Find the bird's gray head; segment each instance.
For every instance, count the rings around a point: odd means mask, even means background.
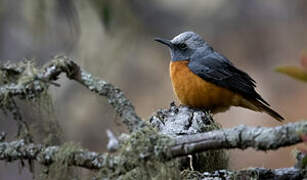
[[[205,53],[209,47],[207,43],[203,40],[201,36],[193,32],[189,31],[188,32],[184,32],[178,35],[171,40],[168,40],[159,38],[155,38],[155,41],[159,42],[166,45],[170,48],[171,56],[171,60],[174,61],[186,60],[190,60],[192,56],[193,56],[200,53]]]

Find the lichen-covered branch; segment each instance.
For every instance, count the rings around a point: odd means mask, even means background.
[[[6,101],[7,98],[16,96],[21,98],[22,99],[30,99],[35,97],[48,88],[48,84],[46,83],[41,83],[40,79],[38,78],[37,77],[37,69],[36,69],[31,61],[27,61],[25,62],[21,62],[17,64],[12,63],[8,63],[0,66],[0,78],[1,76],[0,83],[0,98],[2,106]]]
[[[215,171],[210,173],[208,172],[202,173],[190,171],[184,171],[182,174],[183,178],[188,179],[241,179],[284,179],[299,180],[303,179],[307,177],[307,170],[305,169],[300,169],[292,167],[290,168],[271,169],[261,168],[251,168],[243,170],[235,171],[223,170]]]
[[[72,79],[80,83],[89,89],[89,90],[107,98],[109,104],[111,104],[122,120],[124,124],[126,124],[129,130],[131,131],[145,126],[145,123],[136,113],[133,105],[120,89],[105,81],[99,78],[95,77],[91,74],[80,68],[76,63],[64,56],[60,56],[52,60],[50,64],[46,66],[41,74],[41,79],[45,79],[48,81],[57,79],[60,73],[65,72],[68,78]]]
[[[121,141],[121,146],[115,155],[107,153],[101,154],[94,152],[90,152],[81,148],[77,145],[69,143],[66,143],[60,146],[52,146],[46,147],[39,144],[27,144],[24,140],[20,140],[9,142],[0,142],[0,160],[9,161],[21,160],[25,161],[28,160],[32,162],[35,161],[48,167],[57,166],[63,166],[67,168],[74,166],[77,167],[83,167],[91,170],[93,169],[100,170],[102,176],[113,176],[109,179],[118,179],[120,175],[134,174],[136,168],[148,168],[149,166],[153,167],[156,175],[159,171],[167,167],[172,169],[177,172],[180,169],[171,162],[173,161],[164,161],[165,159],[163,153],[170,142],[169,137],[160,135],[152,128],[143,128],[134,132],[126,139]],[[146,174],[146,172],[141,170],[142,173]]]
[[[101,177],[119,179],[129,177],[137,177],[161,179],[171,179],[178,176],[180,170],[189,168],[201,171],[201,172],[227,168],[227,162],[222,149],[238,148],[245,149],[250,147],[259,150],[272,150],[302,142],[300,135],[307,133],[307,121],[292,123],[277,127],[256,127],[256,128],[241,126],[229,129],[222,129],[213,120],[210,113],[199,110],[173,104],[170,108],[157,111],[146,123],[136,113],[132,104],[120,89],[107,82],[96,77],[80,68],[75,62],[64,56],[57,56],[51,62],[39,70],[29,61],[19,64],[8,64],[0,66],[0,108],[5,111],[9,111],[22,123],[21,117],[17,107],[14,98],[29,99],[35,98],[47,90],[50,85],[54,85],[60,74],[65,73],[68,78],[81,84],[93,92],[105,97],[119,115],[123,123],[126,124],[131,133],[127,136],[121,136],[118,140],[111,132],[107,132],[110,139],[108,146],[109,151],[115,154],[90,152],[76,145],[67,143],[60,146],[46,146],[32,143],[23,136],[18,138],[23,139],[5,143],[5,133],[0,133],[0,160],[7,161],[23,160],[34,161],[46,166],[61,165],[65,168],[73,166],[99,170]],[[270,178],[288,178],[293,179],[306,177],[306,170],[299,168],[289,168],[272,170],[260,168],[237,171],[217,171],[213,173],[197,173],[189,171],[181,177],[212,178],[216,177],[224,179],[232,177],[247,178],[251,177]],[[183,166],[185,159],[176,157],[189,155],[192,154],[189,166]],[[200,162],[197,166],[193,159]]]
[[[61,151],[61,147],[57,146],[53,146],[45,147],[40,144],[28,144],[23,140],[16,140],[18,141],[6,142],[0,142],[0,160],[4,160],[8,162],[18,160],[34,160],[38,161],[41,165],[49,165],[56,160],[56,154]],[[75,166],[84,167],[88,169],[100,169],[106,162],[106,156],[108,155],[103,154],[99,154],[95,152],[91,152],[84,150],[80,149],[76,149],[65,155],[68,157],[63,157],[64,159],[68,159],[68,166]]]
[[[225,149],[236,148],[245,149],[249,147],[252,147],[259,150],[273,150],[282,147],[296,144],[302,141],[299,135],[303,132],[306,132],[307,122],[303,121],[304,122],[291,123],[281,126],[273,128],[267,128],[261,127],[253,128],[249,128],[245,126],[241,126],[230,129],[219,130],[192,135],[187,135],[179,137],[168,138],[164,135],[160,135],[150,128],[146,130],[147,128],[137,131],[122,143],[133,144],[133,147],[127,148],[129,152],[135,153],[130,150],[139,150],[136,157],[147,155],[144,157],[156,157],[162,160],[169,160],[175,157],[190,154],[201,152],[214,149]],[[0,142],[0,160],[32,159],[37,160],[44,164],[51,161],[45,161],[49,159],[52,161],[52,156],[58,151],[59,147],[55,146],[45,148],[41,145],[27,144],[22,140],[9,142]],[[74,153],[74,158],[78,157],[80,163],[77,165],[74,161],[70,164],[90,168],[101,168],[100,164],[102,156],[96,153],[92,153],[81,150]],[[140,143],[144,143],[148,143],[143,147]],[[173,140],[176,140],[175,145],[173,145]],[[158,148],[161,151],[157,151]],[[38,157],[44,157],[41,159]]]
[[[302,142],[300,135],[307,132],[307,121],[300,122],[292,123],[276,127],[249,127],[242,125],[234,128],[228,129],[224,129],[191,135],[181,136],[176,138],[176,145],[172,146],[170,151],[171,155],[175,157],[204,151],[214,149],[227,149],[234,148],[245,149],[250,147],[259,150],[273,150],[277,149],[281,147],[293,145]]]
[[[54,81],[58,79],[61,73],[65,73],[67,77],[80,83],[90,90],[102,96],[106,97],[108,101],[119,115],[123,123],[127,125],[129,130],[132,131],[145,126],[145,123],[136,113],[133,105],[120,89],[101,79],[96,77],[80,68],[74,61],[64,56],[56,56],[51,62],[41,69],[36,69],[32,63],[28,61],[28,62],[21,64],[10,64],[2,65],[0,69],[3,74],[10,78],[14,76],[20,76],[12,81],[4,82],[0,87],[0,101],[4,103],[6,98],[16,96],[29,99],[34,98],[47,89],[49,84],[55,84]]]
[[[108,154],[99,154],[95,152],[91,152],[77,148],[69,151],[62,147],[56,146],[45,147],[39,144],[25,144],[23,140],[17,140],[19,141],[5,142],[0,142],[0,160],[4,160],[9,162],[22,159],[23,160],[34,160],[39,162],[40,164],[48,166],[57,161],[57,157],[61,157],[67,166],[75,166],[90,169],[97,169],[108,168],[117,171],[121,168],[129,168],[125,170],[132,170],[130,173],[136,173],[132,169],[136,167],[136,161],[130,162],[121,162],[126,159],[119,156],[112,156]],[[307,170],[305,169],[291,167],[291,168],[272,169],[260,168],[251,168],[243,170],[234,171],[222,170],[211,172],[206,172],[202,173],[195,171],[183,171],[181,174],[181,178],[186,179],[208,179],[212,178],[221,179],[252,179],[250,178],[259,179],[302,179],[307,177]],[[62,152],[66,152],[63,157],[56,155]],[[124,163],[127,167],[123,167]]]

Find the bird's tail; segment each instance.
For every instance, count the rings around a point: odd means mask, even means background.
[[[264,112],[266,113],[278,121],[282,121],[285,119],[282,116],[272,109],[267,105],[262,102],[259,101],[254,99],[253,100],[249,99],[242,98],[241,97],[239,106],[243,106],[244,107],[255,111]]]
[[[259,108],[259,111],[267,113],[269,115],[278,121],[283,121],[284,119],[281,115],[272,109],[268,106],[263,103],[256,100],[252,101],[253,104],[254,105]]]

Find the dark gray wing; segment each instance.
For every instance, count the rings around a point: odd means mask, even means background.
[[[251,99],[258,100],[268,105],[269,105],[255,90],[256,85],[254,80],[246,73],[240,70],[233,66],[233,65],[228,59],[221,55],[213,51],[205,56],[200,57],[200,56],[192,58],[188,66],[192,72],[196,74],[203,79],[214,84],[228,89],[241,95],[246,98]]]

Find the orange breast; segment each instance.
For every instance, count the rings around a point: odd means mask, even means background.
[[[181,103],[193,107],[211,109],[214,111],[216,109],[224,109],[220,111],[227,109],[230,105],[239,105],[241,98],[242,97],[238,95],[225,88],[220,87],[206,81],[202,79],[191,71],[188,67],[188,61],[177,61],[170,63],[170,75],[174,91]]]

